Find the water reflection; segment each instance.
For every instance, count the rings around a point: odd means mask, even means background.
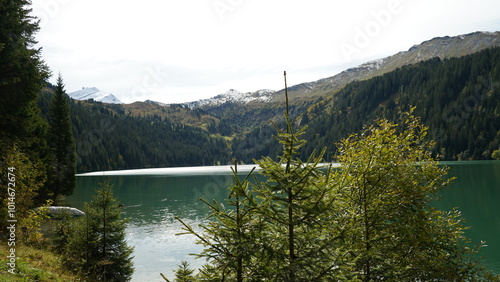
[[[113,186],[115,197],[124,205],[123,216],[129,219],[126,231],[127,242],[134,247],[134,263],[135,269],[133,281],[162,281],[159,272],[164,273],[167,277],[174,278],[173,271],[182,260],[190,260],[192,268],[197,268],[203,264],[203,260],[195,260],[189,253],[198,253],[202,250],[201,246],[195,244],[196,238],[190,235],[175,236],[182,231],[182,225],[174,217],[178,217],[196,228],[208,216],[209,210],[206,205],[200,202],[199,198],[222,200],[227,197],[227,188],[234,182],[231,174],[206,176],[194,175],[181,177],[161,176],[108,176],[78,177],[75,194],[65,200],[68,205],[83,209],[84,203],[90,201],[96,187],[106,180]]]

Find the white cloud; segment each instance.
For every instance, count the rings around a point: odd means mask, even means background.
[[[102,90],[114,93],[120,99],[126,101],[154,99],[164,102],[181,102],[210,97],[233,88],[243,91],[249,91],[265,88],[282,89],[282,71],[287,70],[292,83],[300,83],[333,75],[348,66],[353,66],[367,60],[388,55],[437,36],[454,35],[480,30],[500,30],[500,3],[496,0],[462,1],[399,0],[355,1],[342,1],[314,0],[310,1],[284,0],[269,1],[259,0],[193,0],[189,1],[159,0],[132,1],[128,0],[34,0],[34,13],[42,19],[42,28],[37,37],[43,49],[43,57],[54,72],[62,72],[68,92],[87,86],[96,86]],[[342,48],[343,44],[355,45],[358,51],[348,58]],[[360,31],[368,34],[363,46],[356,45],[356,35]]]

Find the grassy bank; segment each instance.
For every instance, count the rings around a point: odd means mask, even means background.
[[[6,264],[8,263],[7,256],[10,252],[10,248],[3,243],[0,249],[2,254],[0,268],[0,281],[78,281],[77,277],[65,268],[62,263],[60,256],[49,251],[30,246],[16,246],[16,254],[17,258],[16,263],[16,274],[12,274],[7,271],[11,268]]]

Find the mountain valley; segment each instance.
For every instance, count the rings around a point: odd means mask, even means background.
[[[416,107],[415,112],[430,128],[430,137],[438,142],[435,153],[448,160],[465,159],[490,159],[492,152],[500,147],[500,65],[500,32],[490,33],[476,32],[461,36],[435,38],[389,57],[369,62],[342,72],[334,76],[289,87],[290,113],[296,126],[309,126],[305,137],[309,142],[303,153],[307,154],[324,146],[328,147],[327,162],[335,149],[334,143],[354,132],[358,132],[366,124],[381,116],[396,119],[399,111],[408,111],[411,105]],[[233,158],[246,164],[262,156],[276,156],[281,148],[271,137],[276,131],[270,120],[279,126],[283,126],[284,91],[262,90],[254,92],[242,92],[232,89],[227,92],[208,99],[179,104],[167,104],[151,101],[120,104],[118,99],[105,103],[93,96],[77,96],[83,100],[89,97],[92,101],[72,101],[74,128],[81,162],[86,164],[79,167],[79,172],[109,169],[122,169],[147,167],[222,164],[231,163]],[[191,149],[190,162],[182,161],[181,151],[186,153],[181,144],[199,146],[197,150]],[[103,127],[103,120],[106,127],[115,129],[112,135],[105,137],[103,131],[94,134],[98,127]],[[103,98],[112,98],[95,88],[83,88],[83,92],[92,90]],[[99,116],[101,120],[89,122]],[[169,143],[165,140],[179,140]],[[91,149],[83,150],[90,144]]]

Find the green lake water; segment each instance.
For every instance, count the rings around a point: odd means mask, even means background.
[[[466,220],[465,225],[471,227],[465,232],[475,245],[481,241],[486,241],[487,247],[482,249],[480,253],[484,257],[483,261],[487,268],[500,275],[500,161],[471,161],[467,162],[445,162],[450,168],[449,175],[457,178],[449,187],[441,192],[442,198],[434,205],[442,210],[450,210],[455,207],[462,212],[462,216]]]
[[[189,235],[175,235],[181,231],[181,225],[174,217],[179,217],[194,226],[204,221],[209,211],[199,198],[222,200],[227,196],[227,187],[233,183],[233,177],[228,167],[198,167],[196,168],[185,168],[137,170],[118,172],[106,172],[77,177],[77,184],[74,195],[66,199],[66,204],[83,210],[84,202],[89,202],[97,185],[107,179],[113,186],[115,196],[124,206],[124,216],[130,219],[126,232],[126,237],[129,244],[134,247],[134,270],[133,281],[164,281],[160,275],[160,271],[170,279],[174,278],[173,271],[182,260],[189,260],[193,269],[200,266],[205,262],[188,254],[202,251],[201,246],[195,244],[196,239]],[[446,162],[450,169],[449,175],[458,177],[449,188],[442,191],[442,199],[434,205],[443,210],[450,210],[457,206],[470,227],[466,234],[475,242],[486,241],[488,246],[481,251],[487,268],[500,274],[500,161],[476,161],[474,162]],[[252,166],[245,166],[238,170],[244,173]]]

